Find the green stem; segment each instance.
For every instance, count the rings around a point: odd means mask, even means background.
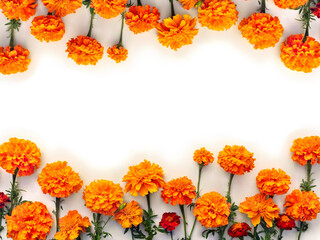
[[[300,240],[300,239],[304,225],[304,224],[305,223],[300,221],[300,227],[299,231],[298,240]]]
[[[141,0],[137,0],[137,2],[138,6],[142,6]]]
[[[132,240],[134,240],[133,228],[132,227],[130,228]]]
[[[196,198],[197,200],[200,196],[200,186],[201,176],[202,170],[204,166],[205,165],[199,164],[199,168],[198,179],[197,187]]]
[[[59,232],[60,228],[59,223],[60,210],[61,198],[56,197],[55,206],[56,210],[55,208],[56,223],[56,232]]]
[[[123,46],[122,45],[123,34],[124,22],[125,16],[125,12],[124,12],[121,14],[122,20],[121,26],[120,39],[117,45],[119,47]]]
[[[4,208],[1,208],[0,211],[0,232],[5,228],[3,227],[2,226],[2,222],[4,210]]]
[[[87,36],[90,37],[91,37],[93,26],[93,22],[95,14],[94,9],[90,7],[90,15],[91,13],[90,25],[89,30]]]
[[[306,190],[309,191],[311,190],[311,181],[312,183],[311,178],[312,165],[310,159],[307,163],[307,180],[309,188],[309,189]]]
[[[244,237],[242,236],[238,238],[241,240],[244,240]]]
[[[150,198],[150,194],[149,192],[146,196],[147,200],[148,211],[150,214],[151,210],[151,203]]]
[[[306,20],[305,18],[306,24],[305,32],[302,42],[304,43],[307,39],[307,38],[309,35],[310,22],[311,14],[311,1],[313,0],[308,0],[308,2],[302,7],[306,8]]]
[[[18,194],[19,194],[16,189],[16,180],[19,170],[19,168],[16,168],[14,173],[12,176],[11,190],[10,193],[11,193],[10,196],[11,203],[10,208],[8,214],[10,217],[12,213],[12,212],[15,207],[16,203],[16,199],[18,198]]]
[[[191,240],[191,237],[193,233],[197,220],[197,218],[195,217],[193,225],[189,236],[189,240]]]
[[[253,239],[257,239],[257,231],[258,225],[254,227]]]
[[[112,217],[113,216],[109,216],[109,217],[105,223],[102,227],[102,231],[103,230]]]
[[[228,191],[226,197],[229,203],[231,203],[231,188],[232,182],[234,175],[235,174],[230,174],[230,176],[228,186]]]
[[[284,230],[285,229],[280,229],[280,232],[278,236],[278,240],[282,240],[283,237],[282,237]]]
[[[270,230],[266,225],[265,232],[265,240],[271,240],[271,235]]]
[[[174,232],[170,231],[171,240],[173,240],[173,233]]]
[[[183,219],[184,227],[185,240],[189,239],[187,237],[186,223],[186,220],[184,208],[184,205],[179,205],[182,215]]]
[[[14,41],[14,30],[13,23],[12,21],[14,20],[11,20],[10,31],[10,40],[9,45],[11,50],[15,49],[14,48],[14,44],[15,46]]]
[[[169,0],[171,4],[171,15],[172,19],[174,15],[175,17],[175,12],[174,7],[173,0]]]
[[[264,13],[266,12],[266,0],[261,0],[261,11],[259,12]]]

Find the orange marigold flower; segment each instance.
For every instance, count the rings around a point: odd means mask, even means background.
[[[180,216],[179,216],[174,212],[165,212],[167,213],[163,213],[161,221],[160,220],[159,225],[167,231],[170,232],[174,231],[176,227],[180,224]]]
[[[280,229],[291,230],[293,229],[291,228],[295,228],[295,223],[294,219],[285,214],[281,214],[280,213],[279,218],[277,218],[275,222],[277,227]]]
[[[132,6],[130,7],[128,12],[125,13],[126,23],[131,31],[135,33],[136,34],[151,30],[152,29],[156,27],[160,18],[160,14],[157,8],[156,7],[152,7],[152,8],[148,5],[144,5],[146,6]]]
[[[127,1],[128,0],[91,0],[91,7],[95,9],[95,13],[99,14],[102,17],[108,19],[115,17],[122,13],[125,9]]]
[[[150,193],[158,192],[158,188],[162,188],[164,184],[163,176],[164,174],[162,168],[158,165],[145,160],[139,164],[135,166],[130,166],[128,172],[123,178],[123,182],[127,182],[125,188],[125,192],[130,191],[130,194],[134,196],[138,196],[138,192],[142,197]]]
[[[54,15],[58,17],[63,17],[69,14],[73,13],[82,6],[82,1],[80,0],[42,0],[43,4],[47,7],[49,12],[52,13],[54,12]]]
[[[33,19],[31,29],[31,34],[37,39],[41,41],[41,42],[44,41],[48,42],[53,41],[57,41],[61,40],[65,32],[65,26],[61,18],[56,16],[50,15],[46,15],[48,16],[38,16]]]
[[[307,3],[308,0],[274,0],[275,5],[279,7],[280,8],[286,9],[287,8],[295,9]]]
[[[232,146],[226,145],[224,149],[220,152],[219,151],[218,160],[218,164],[226,171],[232,174],[241,175],[242,175],[246,172],[250,172],[254,167],[254,164],[255,158],[253,158],[253,153],[249,152],[244,146],[240,146],[234,145]]]
[[[20,19],[23,21],[27,21],[30,17],[34,15],[36,11],[37,4],[35,0],[25,0],[21,1],[15,0],[1,0],[0,3],[0,8],[5,16],[6,17],[11,20],[12,19]]]
[[[290,194],[286,196],[284,207],[286,207],[286,214],[291,217],[295,219],[293,220],[299,221],[299,220],[303,222],[308,221],[310,221],[317,218],[317,215],[320,211],[320,203],[319,198],[314,192],[310,191],[307,192],[296,189]]]
[[[125,61],[127,58],[128,52],[129,51],[121,46],[115,45],[111,48],[110,46],[107,51],[109,57],[115,61],[117,62],[115,63],[120,63],[121,61]]]
[[[248,236],[248,232],[252,231],[251,230],[251,228],[247,223],[243,222],[241,223],[236,223],[231,226],[228,231],[229,236],[233,237],[231,238],[236,238],[236,237],[240,238],[241,237]]]
[[[238,28],[241,32],[243,37],[247,39],[253,45],[255,49],[262,49],[270,47],[274,47],[276,43],[278,43],[281,37],[284,30],[283,26],[280,23],[279,17],[273,17],[269,14],[263,13],[255,13],[248,18],[244,18],[239,24]]]
[[[5,194],[2,192],[0,192],[0,209],[4,208],[6,203],[10,203],[11,201],[9,197]]]
[[[198,34],[199,29],[195,29],[196,23],[196,18],[191,19],[191,16],[187,15],[182,16],[178,14],[170,18],[170,17],[163,20],[163,22],[158,24],[157,28],[158,32],[158,39],[160,43],[164,46],[169,47],[175,51],[185,45],[193,44],[192,43],[193,38]]]
[[[261,170],[256,178],[256,180],[257,186],[261,193],[268,195],[275,195],[275,194],[279,195],[287,193],[289,189],[289,185],[291,184],[291,180],[290,176],[286,174],[287,173],[280,169],[277,170],[273,168],[271,169],[267,169]]]
[[[201,197],[196,200],[195,207],[193,211],[194,215],[201,224],[207,228],[216,228],[222,226],[228,225],[228,218],[230,214],[231,210],[231,204],[227,202],[227,198],[216,192],[211,192],[205,194]]]
[[[184,176],[170,181],[165,184],[161,193],[161,196],[164,202],[168,204],[169,203],[174,206],[177,204],[182,205],[187,205],[191,204],[193,200],[196,196],[196,188],[193,184],[191,180]]]
[[[118,223],[122,225],[123,228],[130,228],[133,226],[137,227],[141,222],[142,224],[143,218],[142,220],[143,211],[136,201],[132,201],[126,205],[125,208],[122,209],[115,214],[114,219],[119,222]]]
[[[182,7],[186,9],[189,10],[195,6],[195,4],[199,1],[197,0],[179,0],[179,2],[184,6]]]
[[[293,154],[292,159],[297,162],[301,165],[305,165],[309,160],[311,164],[315,164],[318,158],[318,163],[320,163],[320,137],[318,136],[311,136],[309,137],[299,138],[294,140],[293,144],[290,150]]]
[[[246,197],[246,200],[239,205],[239,211],[242,213],[247,214],[249,218],[250,218],[253,225],[255,226],[259,224],[261,220],[262,217],[266,223],[268,228],[272,227],[273,223],[271,221],[279,217],[279,213],[280,211],[279,207],[275,204],[272,198],[267,199],[266,195],[260,193],[250,197]]]
[[[16,240],[26,240],[24,239],[33,240],[45,240],[50,232],[53,222],[53,220],[47,209],[45,205],[39,202],[26,202],[22,204],[15,207],[12,212],[11,216],[7,215],[5,216],[7,223],[7,237]]]
[[[213,152],[212,154],[209,150],[208,152],[204,147],[200,149],[198,149],[194,152],[193,159],[196,162],[201,165],[203,165],[205,166],[214,161]]]
[[[123,191],[119,184],[116,184],[111,181],[105,180],[97,180],[90,183],[85,189],[83,193],[83,198],[85,202],[86,207],[90,209],[93,212],[112,216],[119,207],[123,200]]]
[[[235,24],[238,19],[238,11],[236,10],[236,6],[234,2],[230,0],[204,0],[200,7],[198,9],[198,18],[199,22],[203,27],[207,27],[212,30],[221,31],[226,30],[230,28]]]
[[[43,193],[45,194],[49,193],[53,197],[62,198],[66,198],[71,194],[78,191],[82,188],[83,182],[80,178],[79,174],[73,171],[73,170],[69,165],[68,167],[66,161],[62,162],[58,161],[53,163],[49,163],[44,167],[39,175],[37,182],[40,186]]]
[[[320,66],[320,43],[311,37],[307,37],[307,40],[303,43],[303,34],[298,34],[296,35],[292,35],[288,37],[286,41],[282,43],[280,50],[281,50],[280,56],[281,60],[285,65],[289,69],[297,71],[301,71],[307,73]]]
[[[95,65],[102,58],[104,50],[103,46],[95,39],[87,36],[78,36],[75,38],[70,39],[67,43],[67,48],[66,52],[68,52],[68,57],[73,59],[77,64],[82,65],[90,65],[88,64]]]
[[[67,215],[59,219],[59,221],[60,231],[55,234],[54,237],[57,240],[73,240],[78,238],[81,232],[86,232],[86,230],[91,224],[88,217],[83,217],[79,214],[77,210],[71,210],[73,211],[69,211]]]
[[[35,169],[39,168],[41,161],[40,157],[41,157],[40,149],[36,145],[36,144],[28,140],[21,139],[15,138],[10,138],[8,142],[3,143],[0,147],[0,166],[8,172],[13,175],[17,167],[19,170],[18,175],[19,177],[24,176],[28,176],[34,173]]]
[[[11,51],[10,46],[5,47],[7,48],[0,47],[0,73],[5,74],[15,74],[17,73],[26,71],[31,61],[28,57],[30,53],[27,49],[24,48],[19,45],[16,45]]]

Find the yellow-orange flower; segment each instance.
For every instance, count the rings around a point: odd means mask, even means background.
[[[95,13],[99,14],[102,17],[108,19],[115,17],[122,13],[125,9],[127,1],[128,0],[91,0],[91,7],[95,9]]]
[[[205,166],[214,161],[213,152],[212,154],[209,150],[208,152],[204,147],[199,149],[198,149],[194,152],[193,159],[196,162],[201,165],[203,165]]]
[[[28,57],[30,53],[27,49],[24,48],[19,45],[16,45],[11,51],[10,46],[5,47],[7,48],[0,47],[0,73],[5,74],[15,74],[17,73],[26,71],[31,61]]]
[[[193,211],[194,215],[201,224],[207,228],[216,228],[222,226],[228,225],[228,218],[230,214],[231,210],[231,204],[227,202],[227,199],[220,194],[216,192],[211,192],[205,194],[201,197],[196,200],[195,207]]]
[[[236,6],[234,2],[230,0],[204,0],[200,7],[198,9],[198,18],[199,22],[203,27],[207,27],[212,30],[221,31],[226,30],[230,28],[235,24],[238,19],[238,11],[236,10]]]
[[[164,46],[169,47],[175,51],[185,45],[193,44],[192,43],[193,38],[198,34],[199,29],[195,29],[196,23],[196,18],[191,19],[191,16],[187,15],[182,16],[178,14],[170,18],[170,17],[163,20],[163,22],[158,24],[157,28],[158,32],[158,41]]]
[[[1,0],[0,3],[0,8],[5,16],[6,17],[11,20],[12,19],[20,19],[23,21],[27,21],[30,17],[34,15],[36,11],[37,4],[35,0],[25,0],[21,1],[15,0]]]
[[[152,7],[152,8],[148,5],[144,5],[146,6],[132,6],[130,7],[128,12],[125,13],[126,23],[131,31],[135,33],[136,34],[151,30],[152,29],[156,27],[160,18],[160,14],[157,8],[156,7]]]
[[[66,52],[68,52],[68,57],[73,59],[77,64],[82,65],[90,65],[88,64],[95,65],[102,58],[104,50],[103,46],[95,39],[90,37],[84,36],[78,36],[75,38],[70,39],[67,43],[67,48]]]
[[[56,16],[50,15],[46,15],[48,16],[38,16],[33,19],[31,29],[31,34],[37,39],[41,41],[45,41],[48,42],[53,41],[57,41],[61,40],[65,32],[65,26],[61,18]]]
[[[0,147],[0,166],[8,172],[13,175],[17,167],[19,170],[18,175],[19,177],[23,176],[27,176],[33,174],[35,169],[39,168],[41,161],[40,157],[41,157],[40,149],[36,145],[36,144],[28,140],[21,139],[15,138],[10,138],[8,142],[3,143]]]
[[[286,174],[287,173],[280,169],[277,170],[273,168],[271,169],[267,169],[261,170],[256,178],[256,180],[257,186],[261,193],[268,195],[275,195],[275,194],[279,195],[287,193],[289,189],[289,185],[291,184],[291,180],[290,176]]]
[[[273,17],[269,14],[263,13],[255,13],[248,18],[244,18],[240,23],[238,27],[241,32],[243,37],[247,39],[254,47],[256,49],[262,49],[270,47],[274,47],[276,43],[278,43],[281,37],[284,30],[283,26],[280,23],[279,17]]]
[[[82,6],[82,1],[80,0],[42,0],[43,4],[47,7],[49,12],[52,13],[54,12],[54,15],[59,17],[63,17],[69,14],[73,13]]]
[[[49,193],[53,197],[62,198],[66,198],[71,194],[78,191],[82,188],[83,182],[80,178],[79,174],[73,171],[73,170],[69,165],[68,167],[66,161],[62,162],[58,161],[53,163],[49,163],[44,167],[39,175],[37,182],[40,186],[43,193],[45,194]]]
[[[143,211],[136,201],[132,201],[126,205],[123,209],[119,211],[115,214],[114,219],[124,228],[130,228],[133,226],[137,227],[143,221],[142,214],[143,216]]]
[[[165,184],[161,193],[161,196],[164,202],[168,204],[169,203],[174,206],[177,204],[182,205],[187,205],[191,204],[193,200],[196,196],[196,188],[193,184],[191,180],[185,176],[170,181]]]
[[[296,35],[292,35],[288,37],[286,41],[282,43],[280,50],[281,50],[280,56],[281,60],[285,65],[289,69],[297,71],[301,71],[307,73],[320,66],[320,43],[311,37],[307,37],[307,41],[303,42],[303,34],[298,34]]]
[[[255,195],[251,197],[246,197],[246,200],[239,205],[239,211],[242,213],[247,214],[249,218],[250,218],[253,225],[255,226],[259,224],[261,220],[262,217],[266,223],[268,228],[273,226],[271,225],[273,225],[272,221],[280,216],[279,215],[280,210],[278,206],[274,203],[272,198],[266,198],[266,195],[260,193]]]
[[[308,0],[274,0],[275,5],[279,7],[280,8],[286,9],[287,8],[295,9],[307,3]]]
[[[45,205],[39,202],[26,202],[20,205],[19,205],[13,209],[11,216],[7,215],[5,216],[7,223],[7,237],[16,240],[37,240],[42,239],[40,240],[45,240],[50,232],[51,227],[53,223],[53,220],[47,209]]]
[[[320,137],[318,136],[311,136],[309,137],[299,138],[294,140],[293,144],[290,150],[293,154],[292,159],[297,162],[301,165],[305,165],[309,160],[311,164],[315,164],[318,158],[318,163],[320,163]]]
[[[197,0],[179,0],[179,2],[184,6],[182,7],[186,9],[189,10],[195,6],[195,4],[199,1]]]
[[[67,215],[59,219],[59,221],[60,231],[55,234],[54,237],[57,240],[73,240],[78,238],[81,232],[86,232],[87,228],[92,225],[91,224],[88,217],[83,217],[79,214],[77,210],[71,210],[73,211],[69,211]]]
[[[125,61],[127,59],[128,51],[127,49],[122,47],[122,46],[115,45],[111,48],[110,46],[107,51],[109,57],[115,61],[116,63],[120,63],[121,61]]]
[[[162,188],[164,184],[163,176],[164,174],[162,168],[158,165],[145,160],[137,165],[129,167],[129,171],[127,173],[123,178],[123,182],[127,182],[125,188],[125,192],[130,191],[130,195],[137,196],[139,195],[144,196],[150,193],[158,192],[158,188]]]
[[[293,218],[297,221],[299,221],[299,220],[303,222],[308,221],[310,221],[317,218],[317,215],[320,211],[320,203],[319,198],[314,192],[310,191],[306,192],[297,189],[292,191],[292,193],[286,196],[284,207],[286,207],[286,211],[285,211],[287,215]]]
[[[246,172],[250,172],[254,167],[254,164],[255,158],[253,158],[253,154],[254,153],[248,152],[244,146],[240,146],[234,145],[232,146],[226,145],[224,149],[220,152],[219,151],[218,160],[218,164],[226,171],[232,174],[241,175],[242,175]]]
[[[119,184],[116,184],[111,181],[105,180],[96,180],[87,185],[83,193],[83,198],[85,202],[86,207],[90,209],[93,212],[112,216],[119,207],[123,200],[123,191]]]

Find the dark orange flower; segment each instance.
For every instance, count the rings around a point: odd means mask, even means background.
[[[28,57],[30,53],[27,49],[24,48],[19,45],[16,45],[11,51],[10,46],[5,47],[7,48],[0,47],[0,73],[5,74],[15,74],[17,73],[26,71],[31,61]]]
[[[199,1],[197,0],[179,0],[179,2],[184,6],[182,7],[186,9],[189,10],[195,6],[195,4]]]
[[[110,46],[107,51],[109,57],[115,61],[117,62],[115,63],[120,63],[121,61],[125,61],[127,58],[128,52],[129,51],[121,46],[115,45],[111,48]]]
[[[274,0],[275,5],[279,7],[280,8],[286,9],[287,8],[295,9],[307,3],[308,0]]]
[[[0,192],[0,209],[4,208],[6,203],[10,203],[11,202],[9,197],[2,192]]]
[[[130,228],[133,226],[137,227],[143,221],[142,214],[143,216],[143,211],[136,201],[132,201],[129,203],[122,209],[115,214],[114,219],[115,220],[124,228]]]
[[[167,231],[170,232],[174,231],[176,227],[180,224],[180,216],[179,216],[174,212],[165,212],[167,213],[163,213],[162,218],[159,224],[159,225]]]
[[[294,219],[285,214],[281,214],[280,213],[279,218],[277,218],[275,222],[277,227],[280,229],[291,230],[293,229],[291,228],[295,228],[295,223]]]
[[[208,152],[204,147],[200,149],[198,149],[194,152],[193,159],[196,162],[201,165],[203,165],[205,166],[214,161],[213,152],[212,154],[209,150]]]
[[[42,0],[43,4],[47,7],[49,12],[52,13],[54,12],[54,15],[58,17],[63,17],[69,14],[73,13],[82,6],[82,0]]]
[[[293,154],[291,159],[297,162],[301,165],[304,166],[309,160],[311,164],[315,164],[318,158],[318,163],[320,163],[320,137],[318,136],[312,136],[308,137],[300,138],[294,140],[293,144],[290,150]]]
[[[229,236],[231,236],[233,238],[239,237],[248,236],[248,232],[252,231],[251,230],[251,228],[247,223],[243,222],[241,223],[236,223],[231,226],[228,231]]]
[[[0,9],[2,9],[2,13],[9,19],[20,19],[23,21],[27,21],[30,17],[34,15],[36,11],[37,4],[35,0],[24,0],[20,1],[16,0],[1,0],[0,3]]]
[[[91,7],[95,9],[95,13],[99,14],[102,17],[108,19],[115,17],[124,12],[127,1],[128,0],[91,0]]]

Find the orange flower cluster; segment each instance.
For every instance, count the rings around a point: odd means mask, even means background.
[[[301,165],[305,165],[309,160],[311,164],[315,164],[318,158],[318,164],[320,161],[320,137],[316,136],[309,136],[311,137],[307,137],[295,139],[291,148],[290,151],[293,152],[292,159],[297,162]]]
[[[117,62],[115,63],[120,63],[121,61],[125,61],[127,58],[128,52],[129,51],[121,46],[115,45],[111,48],[111,47],[107,49],[108,57],[109,57],[115,61]]]
[[[287,173],[280,169],[277,170],[273,168],[271,169],[267,169],[261,170],[256,178],[256,182],[258,188],[262,194],[270,195],[272,196],[276,194],[279,195],[287,193],[289,189],[289,185],[291,184],[291,180],[290,176],[286,174]]]
[[[19,177],[24,176],[28,176],[34,173],[35,169],[39,168],[41,161],[40,157],[41,157],[40,149],[36,145],[36,144],[28,140],[21,139],[15,138],[10,138],[8,142],[3,143],[0,147],[0,166],[8,172],[13,175],[17,167],[19,170],[18,175]]]
[[[285,42],[283,42],[280,49],[281,51],[280,57],[282,62],[284,63],[286,67],[292,70],[306,72],[304,73],[312,72],[313,69],[320,66],[320,43],[311,37],[307,37],[307,41],[303,42],[303,34],[293,35],[289,36]]]
[[[229,236],[233,237],[231,238],[236,238],[236,237],[240,238],[241,237],[248,236],[248,232],[252,231],[251,230],[251,228],[247,223],[243,222],[241,223],[236,223],[231,226],[228,231]]]
[[[263,13],[255,13],[248,18],[244,18],[240,23],[238,27],[241,32],[243,37],[247,39],[253,45],[255,49],[262,49],[270,47],[274,47],[276,43],[278,43],[281,37],[284,30],[283,26],[280,23],[278,17],[273,17],[269,14]]]
[[[24,48],[19,45],[17,45],[11,51],[10,46],[5,47],[7,48],[0,47],[0,73],[7,75],[8,74],[15,74],[17,73],[26,71],[31,61],[28,57],[30,53],[27,49]]]
[[[133,226],[137,227],[143,221],[142,214],[143,216],[143,211],[136,201],[132,201],[126,205],[125,208],[122,209],[115,214],[114,219],[115,220],[124,228],[130,228]]]
[[[198,149],[194,152],[193,159],[196,162],[201,165],[203,165],[205,166],[214,161],[213,152],[212,154],[209,150],[208,152],[204,147],[200,149]]]
[[[168,204],[169,203],[174,206],[177,204],[182,205],[187,205],[191,204],[193,200],[196,196],[196,188],[193,184],[191,180],[186,177],[182,177],[180,178],[174,179],[166,183],[163,187],[163,189],[161,193],[161,196],[164,202]]]
[[[239,211],[242,213],[247,214],[249,218],[250,218],[253,225],[256,226],[260,223],[261,219],[262,217],[266,223],[268,228],[272,227],[273,223],[271,221],[279,217],[280,208],[274,203],[272,198],[266,198],[266,195],[260,193],[255,195],[251,197],[246,197],[246,200],[239,205]]]
[[[99,14],[102,17],[108,19],[115,17],[122,13],[125,9],[125,8],[127,1],[128,0],[91,0],[91,7],[95,9],[95,13]]]
[[[66,52],[68,52],[68,57],[74,60],[77,64],[82,65],[90,65],[88,64],[95,65],[103,57],[104,49],[102,45],[96,40],[93,38],[86,36],[78,36],[75,38],[70,39],[67,43],[67,48]]]
[[[82,6],[82,1],[80,0],[42,0],[42,3],[47,7],[49,12],[51,13],[55,13],[53,14],[58,17],[63,17],[69,14],[73,13]]]
[[[156,27],[160,18],[160,14],[157,8],[155,7],[151,8],[148,4],[144,6],[131,6],[128,11],[128,12],[125,13],[126,23],[127,24],[129,29],[136,34],[148,31]]]
[[[53,41],[57,41],[61,40],[65,32],[65,26],[61,18],[56,16],[48,15],[46,16],[38,16],[33,19],[31,29],[31,34],[37,39],[41,41],[41,42],[44,41],[48,42]]]
[[[191,19],[191,16],[187,15],[182,16],[178,14],[170,18],[170,17],[165,19],[157,26],[158,34],[158,41],[164,46],[169,47],[177,52],[177,49],[183,47],[181,46],[192,44],[193,37],[197,35],[199,30],[195,28],[196,24],[196,18]]]
[[[199,1],[197,0],[179,0],[179,1],[183,6],[184,9],[189,10],[195,6],[195,4]]]
[[[19,205],[13,209],[11,217],[7,215],[5,216],[7,223],[7,237],[16,240],[45,240],[50,232],[53,222],[53,220],[47,209],[45,205],[39,202],[26,202],[20,205]]]
[[[297,189],[292,191],[292,193],[286,196],[284,207],[286,207],[286,214],[291,217],[295,219],[294,220],[303,222],[312,220],[317,218],[317,215],[320,211],[320,203],[319,198],[314,192],[310,191],[306,192]]]
[[[253,153],[247,151],[245,147],[243,146],[239,146],[235,145],[233,146],[226,145],[224,149],[220,152],[219,151],[218,160],[218,164],[226,171],[232,174],[241,175],[242,175],[246,172],[250,172],[254,167],[254,164],[255,158],[253,158]]]
[[[125,192],[130,191],[130,194],[137,197],[139,193],[142,196],[146,196],[147,194],[157,192],[158,188],[162,188],[165,183],[163,179],[164,174],[162,168],[158,165],[150,162],[146,160],[135,166],[130,166],[128,173],[122,178],[123,182],[127,182],[125,188]]]
[[[198,9],[198,19],[200,23],[203,27],[207,27],[212,30],[221,31],[226,30],[230,28],[235,24],[238,19],[238,13],[235,3],[230,0],[204,0],[200,7]]]
[[[5,16],[7,18],[11,20],[12,19],[21,19],[22,21],[26,21],[32,16],[35,14],[37,5],[36,1],[32,0],[25,0],[21,1],[13,0],[1,0],[0,3],[0,8]]]
[[[67,198],[71,194],[78,191],[82,188],[83,182],[80,178],[79,174],[73,171],[73,169],[69,166],[67,166],[67,162],[58,161],[53,163],[48,164],[44,167],[39,175],[37,182],[40,186],[43,193],[45,194],[49,193],[52,197],[63,198]]]
[[[86,207],[90,209],[93,212],[100,213],[100,214],[113,216],[115,211],[118,209],[123,200],[123,193],[122,189],[119,184],[116,184],[111,181],[105,180],[97,180],[90,183],[84,190],[83,194],[83,198],[85,202]]]
[[[220,194],[216,192],[211,192],[205,194],[201,197],[196,200],[195,207],[193,213],[201,224],[207,228],[214,228],[227,225],[228,223],[228,218],[230,214],[231,210],[231,204],[227,202],[227,199]]]
[[[308,0],[274,0],[275,5],[279,7],[280,8],[286,9],[288,8],[295,9],[307,3]]]

